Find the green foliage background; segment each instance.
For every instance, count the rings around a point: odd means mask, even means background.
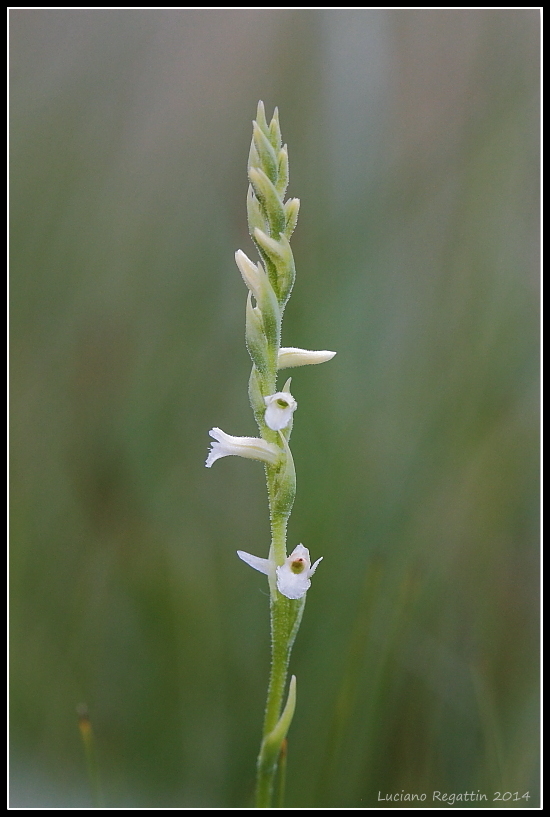
[[[268,603],[266,582],[236,559],[236,548],[267,556],[268,525],[263,468],[233,457],[203,468],[212,425],[241,436],[256,433],[246,394],[250,364],[244,345],[245,289],[232,256],[238,247],[253,255],[246,225],[246,163],[257,99],[278,107],[290,157],[290,195],[301,198],[301,215],[293,241],[298,276],[283,327],[283,344],[339,351],[333,362],[293,372],[293,392],[299,403],[292,440],[299,484],[288,545],[301,541],[324,560],[315,576],[290,668],[298,677],[298,708],[289,737],[288,806],[372,807],[388,792],[457,792],[485,792],[491,807],[494,791],[530,793],[529,807],[538,803],[538,478],[539,12],[535,10],[20,10],[11,11],[11,765],[13,806],[90,806],[91,802],[76,717],[76,705],[87,703],[95,732],[105,801],[110,806],[224,807],[250,805],[268,674]]]

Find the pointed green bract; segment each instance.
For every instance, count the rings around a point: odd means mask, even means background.
[[[263,210],[253,190],[252,185],[249,186],[247,197],[247,213],[249,229],[249,232],[252,237],[255,229],[259,229],[265,232],[269,232],[269,221],[265,215]]]
[[[292,675],[289,687],[289,691],[287,701],[280,718],[275,727],[263,740],[258,765],[267,767],[268,771],[270,767],[274,767],[277,762],[281,746],[283,741],[286,737],[294,714],[296,703],[296,676]]]
[[[268,344],[262,319],[262,314],[258,307],[252,306],[252,296],[249,292],[246,308],[246,345],[251,358],[255,367],[262,375],[266,375],[269,367],[268,350]]]
[[[288,199],[284,206],[286,221],[284,234],[289,240],[296,226],[299,212],[300,202],[298,198]]]
[[[262,168],[254,167],[250,167],[248,173],[250,182],[253,188],[254,192],[267,216],[270,228],[270,234],[277,238],[283,230],[286,222],[284,207],[274,184]],[[265,169],[269,172],[269,167]]]
[[[259,126],[264,132],[267,136],[269,133],[269,128],[266,120],[264,103],[260,100],[258,103],[257,110],[256,121]]]
[[[286,144],[278,153],[278,165],[277,172],[276,189],[282,200],[285,195],[289,180],[288,153]]]
[[[269,139],[256,123],[254,123],[253,134],[253,143],[256,150],[255,154],[251,153],[249,163],[251,167],[263,168],[269,179],[274,183],[277,181],[279,175],[278,166],[278,158]]]
[[[273,116],[271,122],[269,126],[269,137],[272,144],[275,150],[278,151],[281,147],[282,142],[281,133],[279,122],[279,116],[278,109],[277,106],[274,110]]]

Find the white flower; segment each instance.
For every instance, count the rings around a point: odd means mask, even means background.
[[[301,366],[311,364],[316,364],[328,361],[334,357],[336,353],[328,350],[314,351],[293,347],[283,347],[279,349],[278,358],[278,369]]]
[[[284,428],[291,422],[293,412],[297,409],[297,403],[289,391],[291,379],[289,378],[282,391],[265,397],[266,410],[264,418],[266,425],[273,430],[278,431]]]
[[[275,568],[277,587],[280,593],[290,599],[298,599],[302,598],[311,585],[310,579],[323,557],[321,557],[311,566],[309,550],[300,543],[281,566],[277,566],[268,559],[257,557],[242,551],[237,551],[238,556],[249,565],[260,572],[269,575]]]
[[[290,555],[282,566],[277,567],[276,571],[277,579],[277,586],[280,592],[288,598],[293,599],[299,599],[304,595],[311,585],[310,579],[323,557],[321,557],[311,566],[309,550],[300,543]]]
[[[216,460],[223,457],[233,455],[260,460],[274,466],[281,456],[281,450],[276,446],[260,438],[230,436],[218,428],[212,428],[209,433],[216,441],[211,443],[211,447],[206,462],[206,467],[211,467]]]

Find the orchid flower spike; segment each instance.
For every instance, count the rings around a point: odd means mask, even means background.
[[[291,379],[290,377],[285,384],[282,391],[265,397],[266,410],[264,418],[266,425],[273,430],[278,431],[284,428],[291,422],[293,412],[297,409],[297,403],[289,391]]]
[[[260,438],[250,437],[238,437],[227,434],[218,428],[212,428],[209,433],[215,441],[211,443],[211,447],[205,465],[210,468],[215,461],[223,457],[233,455],[260,460],[273,466],[277,463],[281,455],[281,450],[276,446]]]
[[[277,586],[280,593],[290,599],[299,599],[303,597],[311,585],[310,579],[323,557],[318,558],[315,563],[311,565],[309,550],[300,543],[281,566],[276,567],[269,559],[264,559],[242,551],[237,551],[238,557],[255,569],[269,576],[275,567]]]

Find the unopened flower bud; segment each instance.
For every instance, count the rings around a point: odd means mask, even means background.
[[[336,353],[328,350],[314,351],[293,347],[280,347],[278,354],[278,369],[301,366],[303,365],[316,364],[328,361],[334,357]]]

